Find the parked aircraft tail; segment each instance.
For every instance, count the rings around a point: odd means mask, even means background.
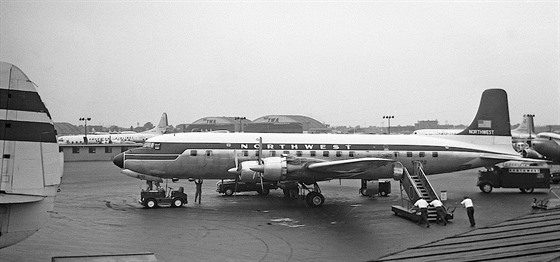
[[[471,124],[464,130],[459,133],[455,136],[449,136],[450,139],[462,141],[498,150],[505,154],[517,154],[512,146],[512,142],[510,121],[507,95],[506,91],[502,89],[488,89],[483,92],[477,113]]]
[[[525,114],[524,116],[523,114],[523,120],[522,122],[516,129],[512,130],[512,133],[516,132],[520,134],[531,134],[535,135],[534,123],[533,119],[534,115],[529,114]]]
[[[168,121],[167,114],[165,113],[163,113],[157,126],[154,128],[150,130],[148,130],[142,133],[152,133],[160,135],[165,133],[167,129],[168,125]]]
[[[511,137],[510,121],[507,94],[503,89],[488,89],[483,92],[477,114],[471,124],[464,130],[457,135],[479,135],[502,136],[506,136]]]
[[[49,212],[53,210],[55,196],[60,183],[63,170],[63,155],[59,150],[53,121],[34,84],[18,67],[8,63],[0,62],[0,248],[6,247],[21,241],[35,232],[48,220]]]

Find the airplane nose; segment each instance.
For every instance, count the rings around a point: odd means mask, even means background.
[[[121,153],[117,155],[113,158],[113,163],[117,166],[121,168],[125,167],[124,166],[124,153]]]

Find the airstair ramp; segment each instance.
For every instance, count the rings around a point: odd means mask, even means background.
[[[401,198],[403,202],[401,206],[396,205],[392,206],[392,211],[398,216],[417,222],[420,220],[420,216],[413,207],[414,203],[418,200],[422,198],[429,202],[430,202],[436,199],[441,200],[424,173],[422,164],[416,160],[413,164],[413,174],[410,173],[407,168],[404,168],[404,172],[401,181]],[[435,208],[430,206],[428,209],[428,222],[435,222],[437,215]],[[446,215],[448,220],[453,218],[453,213]],[[402,194],[404,190],[406,196],[405,198]]]

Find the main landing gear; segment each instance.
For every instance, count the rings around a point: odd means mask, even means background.
[[[283,191],[286,198],[290,198],[299,199],[305,200],[308,206],[313,207],[319,207],[323,205],[325,200],[317,183],[309,184],[314,186],[311,188],[300,182],[300,183],[291,182],[282,185]]]
[[[307,194],[305,194],[305,200],[307,204],[311,207],[319,207],[323,205],[325,200],[324,196],[321,193],[321,191],[317,183],[314,183],[312,189],[309,189],[306,185],[302,184],[301,183],[302,191],[307,191]]]

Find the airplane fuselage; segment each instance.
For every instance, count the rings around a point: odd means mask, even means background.
[[[139,173],[164,178],[189,178],[222,179],[236,177],[227,170],[236,167],[236,161],[241,162],[258,159],[259,137],[263,138],[262,158],[286,155],[304,159],[317,159],[325,161],[366,158],[370,157],[394,160],[400,162],[407,168],[412,168],[413,161],[419,161],[423,164],[424,170],[427,174],[445,173],[494,164],[499,161],[480,158],[486,154],[504,154],[505,152],[450,139],[432,137],[401,135],[388,136],[366,135],[302,134],[281,134],[229,133],[225,134],[207,133],[183,133],[159,136],[148,140],[144,147],[130,150],[114,160],[116,165]],[[318,181],[337,178],[370,179],[391,178],[393,171],[392,166],[382,166],[361,174],[348,177],[339,175],[316,177]]]

